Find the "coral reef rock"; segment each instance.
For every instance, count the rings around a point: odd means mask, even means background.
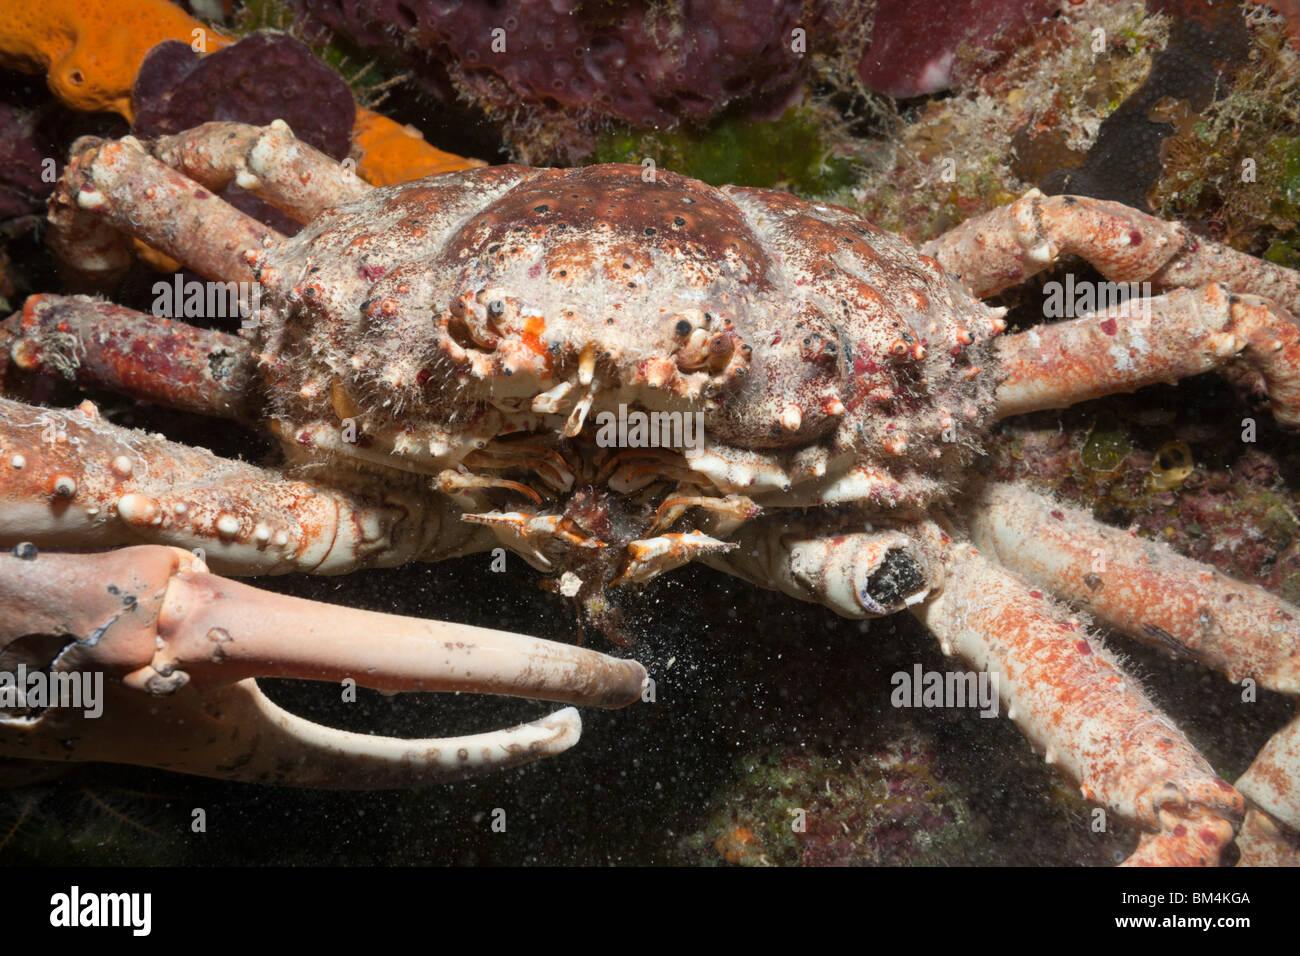
[[[439,0],[292,0],[307,17],[305,29],[323,25],[376,57],[394,60],[413,73],[423,89],[441,100],[458,93],[503,125],[507,139],[519,157],[533,162],[552,157],[581,158],[595,148],[594,134],[602,122],[614,120],[638,127],[672,127],[683,121],[704,122],[733,104],[770,119],[800,98],[805,78],[805,48],[811,30],[800,33],[805,8],[794,0],[744,0],[720,5],[706,0],[616,0],[599,4],[556,0],[509,0],[495,5]]]

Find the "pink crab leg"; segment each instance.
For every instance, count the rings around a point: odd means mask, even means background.
[[[884,615],[918,603],[926,597],[933,583],[929,559],[914,539],[901,531],[883,528],[865,532],[832,533],[812,523],[778,515],[753,520],[728,535],[735,543],[734,549],[710,551],[701,556],[703,563],[761,586],[777,589],[798,599],[825,605],[844,617],[861,618]],[[707,528],[730,523],[718,521],[716,515],[701,522]]]
[[[41,547],[86,548],[153,542],[203,550],[209,563],[226,573],[246,574],[290,572],[338,573],[364,566],[391,566],[418,559],[434,560],[490,548],[490,536],[458,519],[460,514],[441,496],[409,491],[355,491],[284,478],[278,474],[148,434],[103,423],[89,402],[76,411],[43,409],[0,398],[0,545],[29,541]]]
[[[1300,850],[1294,837],[1289,836],[1278,823],[1259,810],[1248,809],[1235,842],[1239,852],[1238,866],[1271,867],[1300,867]]]
[[[236,336],[150,316],[103,301],[81,296],[35,295],[27,299],[20,314],[0,323],[0,384],[22,372],[64,375],[84,386],[105,388],[140,399],[190,411],[239,419],[252,419],[257,401],[253,381],[253,353],[247,341]]]
[[[1000,292],[1050,267],[1064,255],[1078,255],[1098,269],[1109,280],[1119,282],[1151,282],[1160,289],[1220,282],[1234,290],[1269,297],[1293,313],[1300,310],[1300,273],[1263,261],[1216,242],[1191,235],[1184,228],[1114,202],[1071,196],[1045,196],[1036,189],[1016,201],[971,219],[922,246],[922,253],[938,260],[947,272],[957,275],[979,297]]]
[[[1261,377],[1277,419],[1287,425],[1300,425],[1300,330],[1291,316],[1265,298],[1230,293],[1223,284],[1211,284],[1195,290],[1180,290],[1081,318],[1046,325],[998,340],[993,347],[1006,376],[997,389],[997,412],[1000,418],[1038,409],[1064,407],[1090,398],[1190,376],[1243,361]]]
[[[0,655],[34,657],[33,635],[59,635],[65,642],[48,666],[52,674],[103,675],[106,693],[101,715],[57,708],[0,718],[0,754],[47,759],[84,759],[139,763],[206,775],[298,785],[366,789],[434,782],[519,763],[562,750],[577,741],[581,723],[571,709],[507,731],[450,739],[400,740],[339,731],[292,716],[264,698],[251,677],[269,676],[355,683],[385,691],[448,691],[498,694],[604,707],[623,707],[639,698],[646,674],[639,664],[548,641],[468,626],[362,611],[267,593],[211,574],[187,551],[147,546],[94,555],[32,554],[29,548],[0,558],[0,604],[6,611],[0,630]]]
[[[327,207],[358,198],[373,188],[347,167],[296,138],[284,120],[275,120],[265,128],[232,122],[209,122],[172,136],[162,137],[151,144],[151,153],[162,162],[214,191],[223,190],[231,181],[301,222],[308,222]]]
[[[1182,733],[1147,698],[1136,681],[1124,673],[1112,655],[1057,603],[1041,595],[964,543],[949,546],[947,575],[938,594],[913,612],[938,636],[945,651],[998,676],[998,689],[1009,716],[1047,760],[1080,782],[1085,796],[1148,828],[1127,865],[1216,865],[1245,809],[1240,795],[1217,775]]]
[[[1020,485],[996,484],[986,487],[971,510],[970,529],[972,540],[1006,567],[1065,600],[1087,609],[1099,622],[1147,644],[1178,652],[1185,651],[1235,682],[1249,677],[1263,687],[1288,694],[1300,694],[1300,610],[1257,586],[1236,581],[1159,543],[1102,524],[1080,509],[1061,504]]]
[[[220,200],[212,192],[148,155],[140,142],[132,137],[113,142],[84,137],[74,145],[72,158],[50,201],[48,244],[64,267],[88,282],[112,282],[122,267],[128,237],[138,238],[212,280],[258,281],[257,261],[264,249],[285,237]],[[113,247],[108,229],[121,233],[120,243]],[[87,251],[96,250],[96,258],[90,262]]]
[[[1261,588],[1228,578],[1207,566],[1177,554],[1168,547],[1101,524],[1082,511],[1056,502],[1019,485],[996,484],[985,488],[972,511],[970,531],[975,542],[1004,565],[1044,589],[1088,610],[1098,621],[1141,642],[1178,653],[1186,653],[1237,682],[1249,677],[1261,687],[1288,694],[1300,694],[1300,610]],[[1300,778],[1300,722],[1298,718],[1271,739],[1236,786],[1255,804],[1296,830],[1300,830],[1300,791],[1293,782]]]
[[[1295,834],[1300,834],[1300,790],[1294,783],[1300,779],[1300,717],[1299,715],[1269,740],[1243,776],[1237,782],[1237,787],[1246,797],[1273,817],[1287,824]]]

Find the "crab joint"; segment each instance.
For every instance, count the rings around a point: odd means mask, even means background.
[[[921,602],[929,592],[927,564],[913,542],[901,533],[889,531],[862,533],[798,541],[789,548],[789,575],[812,595],[812,599],[827,605],[840,614],[856,618],[887,614]]]

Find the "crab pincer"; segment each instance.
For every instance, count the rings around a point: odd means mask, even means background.
[[[346,608],[271,593],[209,573],[201,560],[178,548],[144,546],[97,554],[40,553],[30,545],[0,557],[0,662],[45,671],[49,679],[86,688],[80,707],[52,706],[45,700],[0,711],[4,755],[57,761],[87,759],[134,763],[229,779],[321,788],[370,789],[439,783],[562,753],[578,741],[582,724],[573,706],[508,729],[451,738],[403,739],[343,731],[308,721],[277,706],[257,685],[257,676],[347,682],[387,692],[438,691],[494,694],[617,708],[638,700],[646,674],[640,664],[576,647],[494,630]]]

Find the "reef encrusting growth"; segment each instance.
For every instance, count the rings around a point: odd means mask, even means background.
[[[1257,7],[1248,20],[1254,39],[1250,52],[1226,88],[1217,91],[1212,101],[1197,111],[1177,98],[1163,105],[1172,133],[1163,143],[1160,155],[1162,173],[1146,197],[1156,215],[1188,221],[1195,229],[1235,247],[1294,268],[1300,265],[1298,220],[1300,216],[1300,54],[1287,39],[1287,23]]]
[[[894,134],[856,151],[864,172],[851,203],[871,221],[920,241],[1037,186],[1050,193],[1070,192],[1117,200],[1188,224],[1195,231],[1283,263],[1296,262],[1294,221],[1300,208],[1300,60],[1291,38],[1295,24],[1262,4],[1205,4],[1198,0],[1120,1],[1066,6],[1038,31],[1019,36],[1008,56],[983,70],[974,69],[947,97],[931,99],[904,113]]]
[[[1168,35],[1168,18],[1150,14],[1142,2],[1124,0],[1067,7],[1057,17],[1013,39],[1009,54],[944,97],[928,101],[905,114],[894,136],[863,150],[864,177],[851,198],[858,211],[882,227],[921,241],[1023,193],[1042,175],[1086,153],[1095,141],[1102,124],[1146,78],[1154,55],[1164,48]]]
[[[208,121],[219,120],[265,125],[278,118],[287,122],[297,138],[340,161],[348,155],[357,108],[350,89],[338,75],[316,59],[305,45],[286,35],[262,31],[201,58],[188,44],[170,40],[156,45],[144,59],[132,89],[133,133],[148,138],[177,133]]]
[[[601,134],[592,161],[641,164],[648,158],[659,166],[718,186],[732,184],[766,188],[784,188],[806,196],[827,195],[852,184],[857,178],[852,160],[838,152],[827,130],[825,117],[811,107],[792,107],[778,120],[765,121],[730,117],[713,124],[701,134],[685,130],[640,132],[626,129]]]
[[[950,865],[975,862],[988,823],[974,814],[961,787],[945,780],[934,740],[916,727],[895,727],[896,734],[881,733],[876,749],[848,761],[812,755],[797,748],[755,752],[737,760],[734,793],[716,800],[724,806],[702,829],[683,841],[683,852],[704,862],[750,865]]]
[[[409,69],[425,92],[443,101],[463,96],[499,124],[516,157],[530,163],[561,157],[573,161],[591,153],[600,124],[613,120],[644,128],[705,121],[738,104],[753,116],[774,117],[799,98],[805,79],[803,56],[806,39],[803,4],[797,0],[750,0],[729,4],[684,0],[668,3],[628,0],[610,3],[552,3],[547,0],[516,0],[490,5],[437,3],[432,0],[382,0],[373,4],[347,0],[293,0],[306,19],[344,37],[364,51]]]

